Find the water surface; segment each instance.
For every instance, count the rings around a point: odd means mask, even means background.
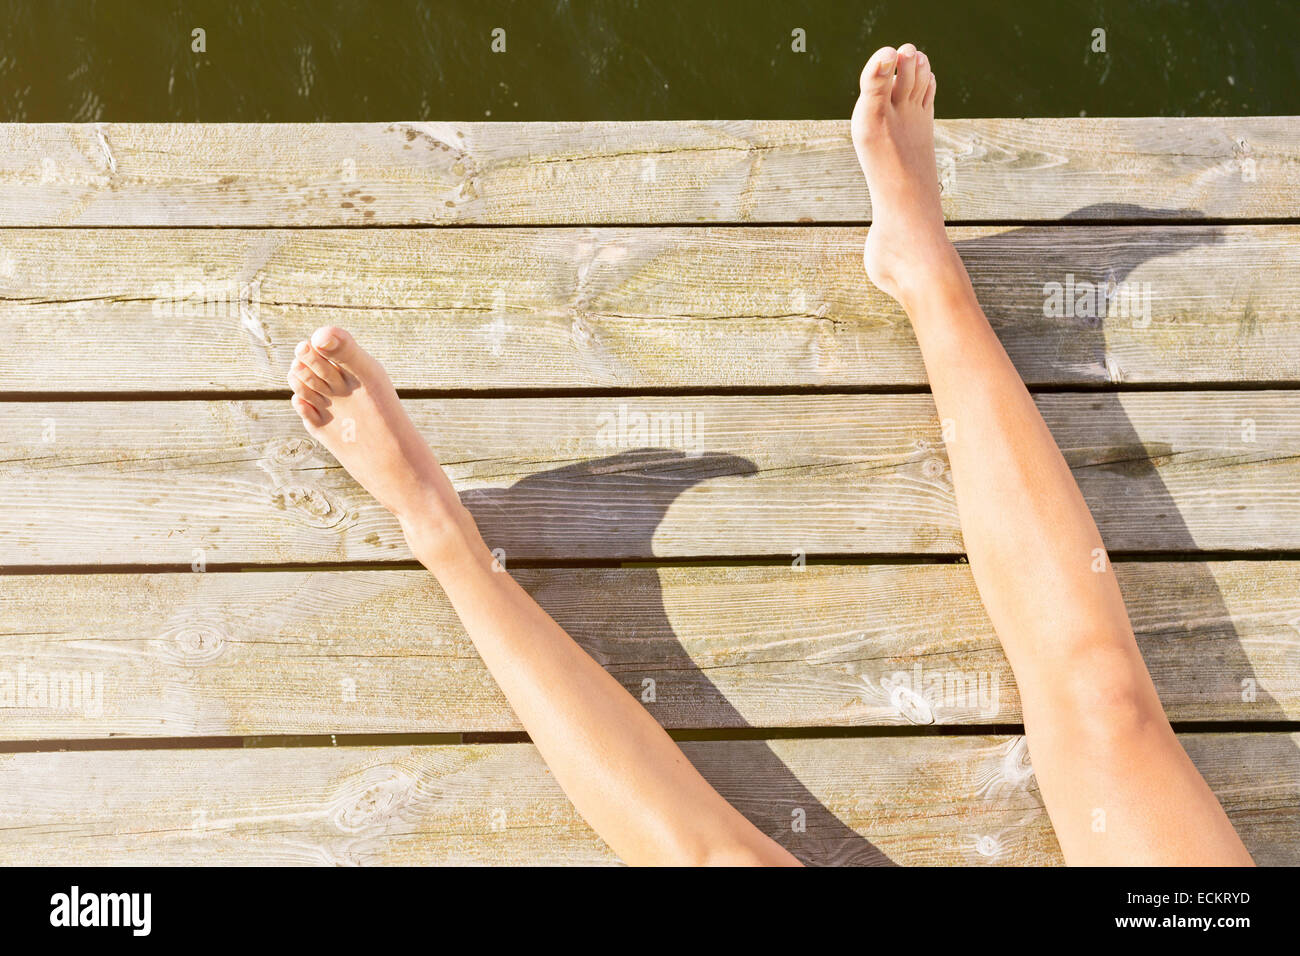
[[[0,121],[371,121],[389,119],[595,120],[846,117],[862,61],[878,45],[914,40],[930,53],[940,79],[939,116],[1300,115],[1300,3],[1295,0],[1021,0],[892,0],[885,2],[734,0],[448,0],[433,2],[317,0],[43,0],[5,3],[0,63]],[[206,53],[192,51],[194,29],[204,30]],[[504,30],[504,52],[493,52],[493,30]]]

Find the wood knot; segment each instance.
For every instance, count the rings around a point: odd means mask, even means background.
[[[570,332],[572,340],[580,349],[589,349],[593,347],[595,335],[591,327],[579,314],[573,318]]]
[[[336,827],[350,833],[361,831],[399,813],[418,789],[418,780],[410,772],[395,766],[371,767],[345,783],[343,791],[335,801],[331,817]]]
[[[983,856],[991,858],[999,856],[1003,849],[1001,844],[997,837],[990,835],[984,835],[977,838],[975,842],[975,848],[976,852]]]
[[[1016,787],[1025,786],[1034,774],[1026,741],[1022,736],[1012,742],[1003,757],[1001,765],[1001,776],[1004,781]]]
[[[327,493],[317,488],[294,485],[281,485],[272,490],[270,496],[271,502],[277,509],[297,514],[307,519],[309,523],[318,528],[334,528],[347,519],[347,509],[334,502]]]
[[[312,439],[305,437],[294,437],[285,439],[277,439],[269,442],[264,450],[264,456],[275,462],[283,464],[295,464],[310,458],[317,450],[316,444]]]
[[[895,683],[890,688],[890,681],[885,685],[889,692],[891,704],[898,713],[911,723],[924,725],[935,723],[935,717],[933,709],[928,701],[905,683],[901,682]]]
[[[210,663],[220,658],[227,648],[228,639],[219,624],[187,616],[168,627],[161,636],[166,648],[175,663],[183,665],[201,665]]]

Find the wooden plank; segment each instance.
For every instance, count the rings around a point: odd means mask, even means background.
[[[406,405],[445,465],[492,547],[502,549],[507,561],[670,557],[961,552],[960,532],[940,430],[929,395],[860,395],[414,400]],[[0,563],[13,567],[119,564],[237,564],[410,559],[397,524],[306,435],[287,401],[185,401],[181,402],[15,402],[0,404]],[[1142,551],[1300,549],[1300,392],[1050,393],[1037,398],[1112,549]]]
[[[13,124],[0,127],[0,225],[141,225],[618,224],[622,223],[860,221],[869,217],[867,192],[853,153],[844,121],[745,121],[608,123],[136,124]],[[1018,221],[1082,217],[1094,219],[1288,218],[1300,215],[1300,119],[1291,116],[1226,118],[1024,119],[947,120],[936,123],[939,171],[949,220]]]
[[[398,387],[450,389],[627,388],[923,385],[927,380],[909,323],[898,305],[871,286],[862,272],[862,228],[707,227],[650,229],[330,230],[5,230],[0,236],[0,391],[282,390],[293,346],[322,323],[346,325],[385,363]],[[1189,226],[956,228],[951,231],[987,312],[1023,377],[1032,384],[1290,381],[1300,366],[1300,226]],[[1079,290],[1067,315],[1053,309],[1052,285]],[[1090,312],[1084,284],[1110,289],[1110,304]],[[111,342],[87,375],[87,342]]]
[[[0,756],[0,863],[5,865],[432,864],[600,864],[617,862],[609,849],[582,823],[531,745],[117,751],[10,754]],[[739,810],[807,863],[956,865],[1060,863],[1059,849],[1040,801],[1024,743],[1018,736],[697,742],[683,745],[688,757]],[[1183,735],[1184,745],[1221,800],[1257,863],[1276,865],[1300,864],[1300,826],[1293,801],[1300,784],[1300,734]],[[795,820],[806,821],[806,831],[794,832]]]
[[[21,576],[0,576],[0,737],[11,740],[141,736],[234,736],[521,730],[438,586],[420,570]],[[666,726],[673,729],[1013,723],[1021,720],[1016,686],[965,565],[812,566],[798,572],[786,567],[717,567],[518,570],[514,575],[561,624]],[[1116,566],[1140,643],[1170,719],[1183,721],[1300,719],[1300,562],[1172,562]]]

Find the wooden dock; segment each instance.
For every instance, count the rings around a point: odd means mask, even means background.
[[[1046,864],[1061,861],[1019,731],[1019,695],[966,568],[942,435],[906,316],[864,278],[860,252],[871,210],[843,122],[719,122],[702,124],[0,125],[0,863],[615,863],[569,805],[485,670],[435,582],[413,564],[396,523],[300,428],[283,383],[294,345],[322,323],[345,325],[384,362],[494,549],[543,606],[666,725],[720,792],[801,859],[813,863]],[[1300,118],[942,121],[938,130],[945,211],[980,298],[1070,462],[1113,556],[1145,658],[1181,737],[1259,863],[1300,862]]]

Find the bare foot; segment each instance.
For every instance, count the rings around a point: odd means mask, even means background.
[[[945,233],[934,151],[933,116],[937,82],[926,55],[909,43],[896,50],[884,46],[871,57],[860,75],[860,94],[853,113],[851,126],[854,145],[869,186],[873,216],[864,252],[864,263],[871,281],[901,303],[933,279],[950,271],[957,256]]]
[[[363,349],[341,328],[326,326],[298,344],[288,380],[294,392],[292,404],[311,436],[323,444],[359,483],[398,518],[417,557],[452,530],[472,524],[437,459],[404,410],[384,367]]]

